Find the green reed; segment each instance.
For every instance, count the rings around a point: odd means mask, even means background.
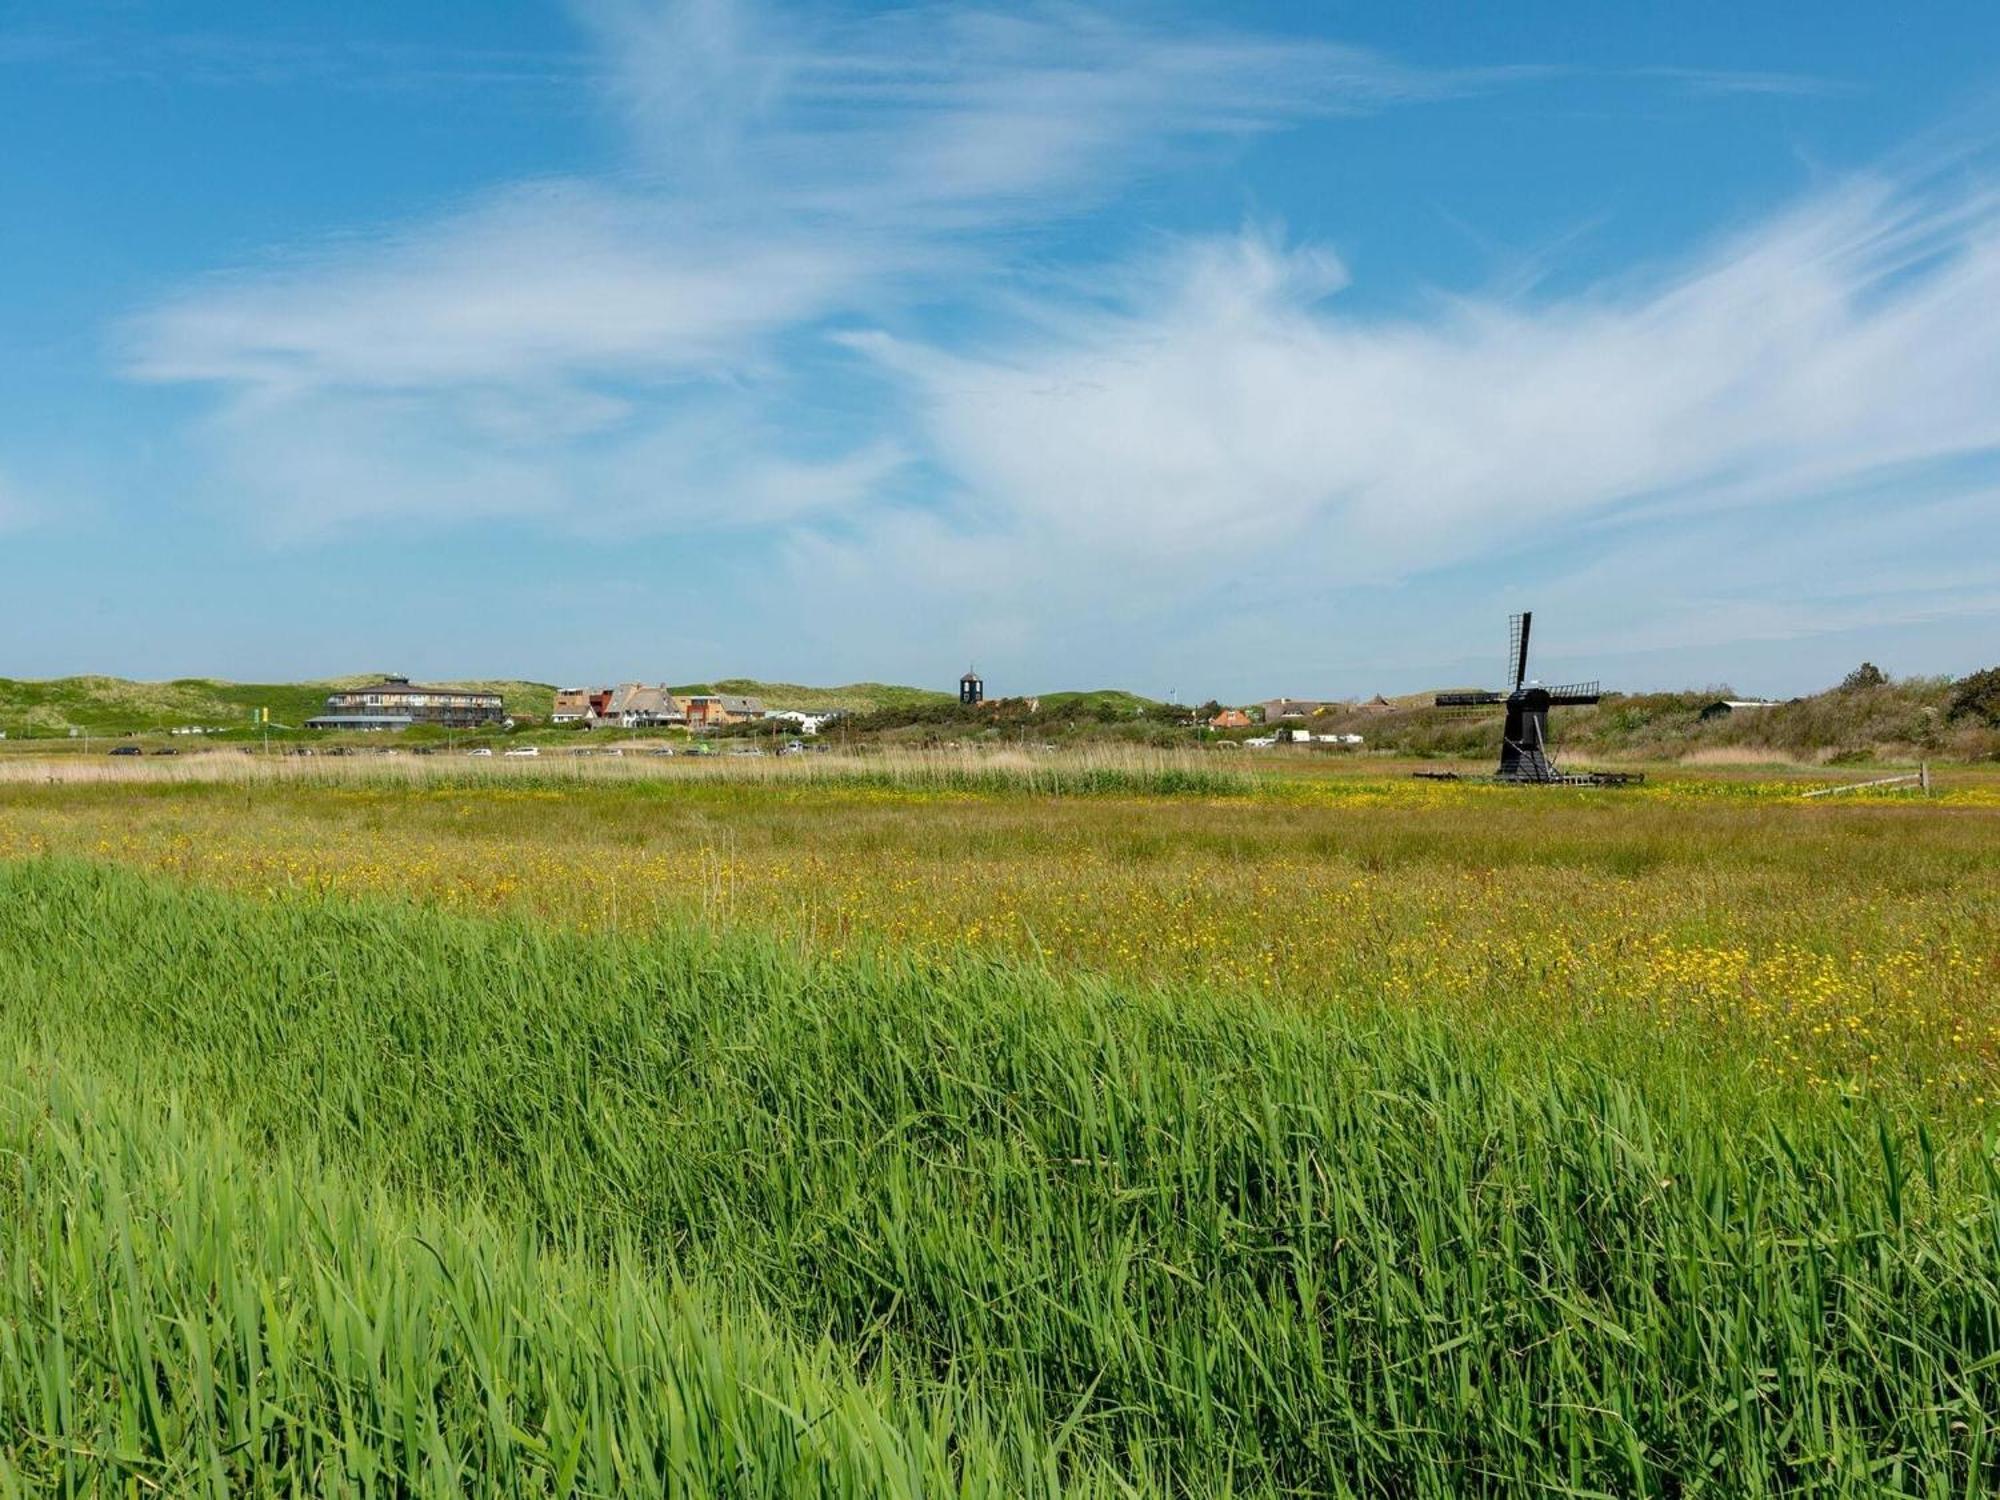
[[[778,943],[685,930],[596,941],[534,925],[300,896],[259,902],[45,860],[0,867],[0,1136],[8,1210],[0,1230],[0,1476],[19,1493],[686,1494],[1983,1494],[1993,1489],[2000,1380],[2000,1191],[1990,1142],[1910,1100],[1861,1104],[1774,1089],[1669,1041],[1638,1043],[1615,1017],[1551,1038],[1528,1021],[1459,1029],[1411,1011],[1285,1009],[1189,988],[1134,989],[995,962],[803,961]]]

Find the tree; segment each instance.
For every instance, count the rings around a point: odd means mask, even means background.
[[[1955,684],[1948,712],[1953,719],[1970,718],[2000,728],[2000,665],[1971,674]]]
[[[1840,691],[1849,692],[1885,686],[1889,679],[1881,669],[1871,662],[1864,661],[1861,665],[1849,673],[1840,684]]]

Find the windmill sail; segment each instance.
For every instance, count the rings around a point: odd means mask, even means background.
[[[1519,690],[1526,678],[1529,641],[1532,622],[1532,612],[1523,612],[1510,617],[1509,661],[1510,687]]]

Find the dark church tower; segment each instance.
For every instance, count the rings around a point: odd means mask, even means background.
[[[960,680],[960,702],[962,706],[973,706],[982,703],[984,695],[982,679],[978,676],[975,670],[968,670]]]

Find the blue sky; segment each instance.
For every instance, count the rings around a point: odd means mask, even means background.
[[[1536,609],[1538,673],[1636,688],[1715,684],[1778,694],[1820,687],[1866,655],[1896,673],[1961,672],[2000,660],[2000,14],[1993,5],[1352,5],[889,7],[724,3],[0,5],[0,673],[287,678],[387,668],[424,676],[950,681],[973,659],[995,693],[1115,684],[1184,698],[1363,693],[1497,679],[1508,612]]]

